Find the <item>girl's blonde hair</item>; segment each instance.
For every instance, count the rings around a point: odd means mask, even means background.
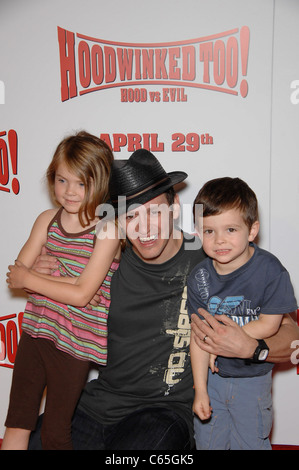
[[[58,146],[55,152],[46,174],[50,193],[55,203],[57,204],[54,191],[55,181],[55,175],[59,164],[64,163],[68,168],[72,172],[85,184],[85,196],[78,215],[80,223],[84,227],[88,225],[95,217],[96,208],[100,204],[105,202],[108,198],[110,172],[113,159],[113,154],[109,146],[102,139],[83,131],[64,139]]]

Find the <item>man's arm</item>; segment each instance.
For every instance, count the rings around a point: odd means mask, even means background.
[[[257,340],[250,338],[240,326],[225,315],[217,315],[214,317],[204,310],[199,308],[199,313],[205,318],[206,323],[201,320],[197,315],[193,314],[192,317],[191,327],[194,333],[195,340],[200,347],[209,353],[226,357],[252,358],[257,345]],[[299,340],[299,328],[289,315],[284,315],[280,329],[276,334],[266,340],[269,350],[269,355],[266,361],[278,363],[290,361],[294,349],[290,347],[293,341]],[[208,336],[203,343],[203,337]]]
[[[275,335],[271,337],[266,339],[266,342],[269,347],[269,355],[267,360],[270,362],[279,363],[289,362],[291,360],[291,356],[294,352],[294,347],[290,347],[294,341],[299,341],[299,328],[294,320],[292,319],[291,315],[284,315],[281,326],[279,330]]]

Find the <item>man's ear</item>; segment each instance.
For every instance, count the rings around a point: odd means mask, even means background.
[[[254,241],[254,240],[258,234],[260,226],[259,221],[255,221],[252,225],[252,226],[249,233],[248,241]]]
[[[181,209],[180,204],[180,200],[178,194],[175,194],[174,199],[174,201],[172,205],[173,211],[173,219],[176,220],[180,217],[180,211]]]

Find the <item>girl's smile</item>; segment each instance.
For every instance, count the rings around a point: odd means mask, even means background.
[[[66,211],[70,211],[72,213],[78,213],[80,207],[84,199],[85,193],[85,186],[83,182],[72,172],[68,168],[64,163],[60,163],[57,168],[55,176],[55,186],[54,188],[57,201],[64,207]]]

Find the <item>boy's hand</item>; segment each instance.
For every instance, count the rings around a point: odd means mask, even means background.
[[[209,366],[213,374],[214,373],[219,371],[219,370],[217,366],[216,367],[215,362],[217,358],[217,356],[213,354],[210,354],[209,361]]]
[[[208,394],[206,391],[196,391],[195,393],[195,397],[193,405],[193,410],[196,415],[203,421],[208,419],[211,417],[212,409],[210,405],[210,402]]]

